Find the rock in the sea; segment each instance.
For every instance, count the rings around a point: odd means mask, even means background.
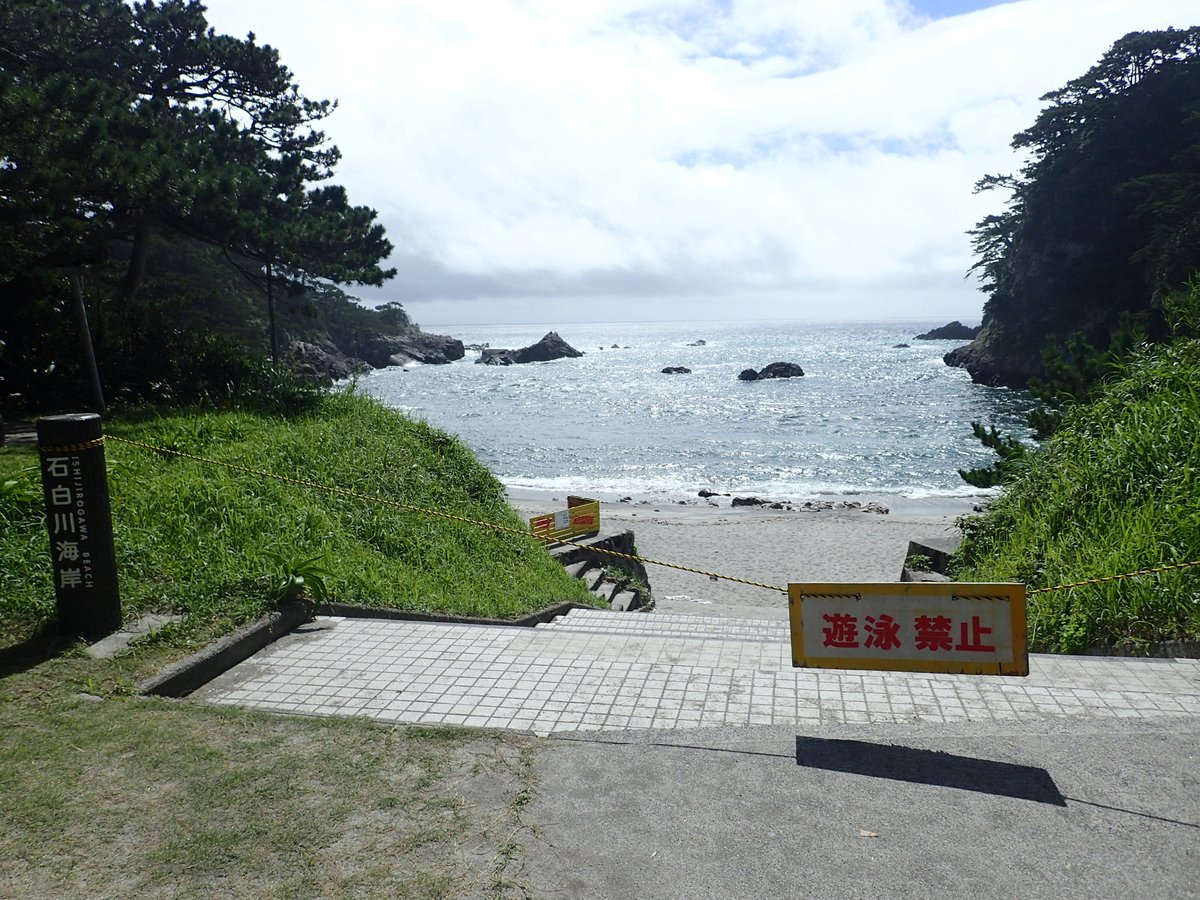
[[[798,364],[787,362],[775,362],[758,371],[759,379],[800,377],[804,375],[804,371]]]
[[[465,357],[465,349],[462,341],[445,335],[427,334],[416,329],[405,335],[381,335],[369,337],[356,347],[357,352],[373,367],[378,368],[415,362],[426,364],[446,364]]]
[[[803,369],[795,363],[783,362],[776,362],[768,365],[760,370],[746,369],[739,373],[738,380],[751,381],[778,378],[784,378],[799,377],[804,375]]]
[[[905,349],[910,348],[910,345],[907,343],[899,343],[894,345],[894,349]]]
[[[476,364],[505,366],[514,364],[515,360],[513,357],[515,351],[504,349],[493,349],[489,348],[481,351],[480,355],[476,360]]]
[[[699,339],[695,341],[688,344],[687,346],[695,347],[699,347],[706,346],[706,341],[703,339]]]
[[[668,366],[661,370],[661,374],[691,374],[691,370],[689,368],[681,366]]]
[[[288,348],[287,354],[302,378],[321,384],[329,384],[372,369],[371,365],[364,360],[348,356],[330,341],[324,340],[317,343],[293,341]]]
[[[584,354],[572,347],[555,332],[549,332],[535,344],[517,350],[499,349],[484,349],[475,363],[489,365],[507,365],[549,361],[564,358],[573,358],[580,357]]]
[[[973,340],[980,332],[980,326],[972,327],[966,326],[956,320],[945,325],[915,336],[915,339],[924,340]]]

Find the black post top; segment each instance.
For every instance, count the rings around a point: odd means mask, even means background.
[[[38,444],[45,445],[70,444],[85,442],[97,439],[103,436],[102,417],[95,413],[72,413],[44,417],[37,419]]]

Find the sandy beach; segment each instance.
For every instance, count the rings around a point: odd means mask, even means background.
[[[782,587],[791,582],[830,581],[898,581],[910,539],[945,538],[955,535],[954,520],[971,509],[966,504],[908,502],[886,515],[845,509],[803,509],[779,510],[756,507],[709,506],[705,500],[679,502],[601,502],[602,533],[632,529],[640,556]],[[647,565],[656,609],[668,613],[786,619],[788,601],[783,593],[654,565]],[[565,498],[510,491],[509,502],[525,516],[565,508]]]

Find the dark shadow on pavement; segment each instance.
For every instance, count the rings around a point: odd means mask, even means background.
[[[1063,798],[1073,804],[1080,804],[1103,810],[1122,813],[1168,824],[1184,826],[1189,828],[1200,829],[1200,824],[1156,815],[1129,809],[1089,801],[1067,796]]]
[[[801,766],[857,775],[948,787],[1066,807],[1066,800],[1049,774],[1045,769],[955,755],[949,753],[858,741],[796,736],[796,763]]]

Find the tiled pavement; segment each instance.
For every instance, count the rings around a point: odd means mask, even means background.
[[[1032,655],[1029,678],[793,669],[786,622],[577,610],[543,627],[529,628],[322,617],[285,637],[192,694],[199,701],[303,714],[367,716],[384,722],[470,725],[547,734],[580,730],[665,729],[727,725],[787,725],[849,723],[937,722],[1071,717],[1098,720],[1117,718],[1200,717],[1200,660],[1148,660]]]

